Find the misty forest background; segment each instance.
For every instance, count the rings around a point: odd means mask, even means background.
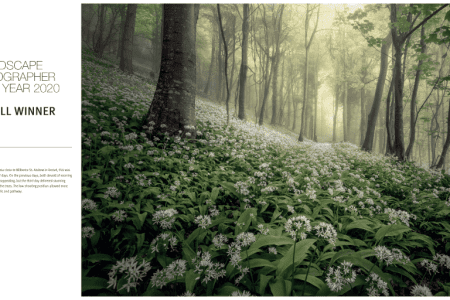
[[[450,296],[450,165],[446,155],[450,142],[449,74],[450,14],[449,4],[86,4],[82,5],[82,229],[82,295],[201,296],[377,296],[381,295]]]
[[[395,85],[393,81],[395,54],[389,27],[391,19],[389,9],[380,4],[292,5],[263,5],[251,4],[249,8],[248,26],[247,75],[243,110],[247,120],[262,124],[281,126],[298,134],[304,121],[303,138],[321,142],[348,142],[362,146],[369,126],[373,128],[373,145],[366,144],[365,149],[384,154],[395,154]],[[449,68],[447,56],[448,48],[448,22],[444,19],[449,8],[445,8],[409,35],[402,44],[400,73],[403,92],[401,102],[402,138],[407,157],[422,165],[435,166],[440,158],[446,156],[443,150],[447,135],[448,96],[446,92]],[[196,46],[196,95],[224,104],[227,98],[224,71],[225,55],[216,5],[201,5],[197,23]],[[132,43],[132,72],[157,82],[159,74],[162,44],[162,5],[137,5]],[[103,5],[101,11],[94,5],[83,5],[83,44],[99,56],[120,59],[121,36],[126,18],[126,5]],[[227,43],[228,77],[230,93],[229,103],[237,117],[238,111],[243,30],[243,6],[227,4],[222,6],[222,20],[225,39]],[[408,25],[412,29],[423,22],[428,14],[417,11]],[[369,116],[372,111],[377,84],[382,86],[376,115],[369,121]],[[380,68],[386,68],[385,82],[380,82]],[[430,5],[428,15],[441,6]],[[448,160],[442,162],[448,170]],[[383,55],[387,62],[380,62]]]

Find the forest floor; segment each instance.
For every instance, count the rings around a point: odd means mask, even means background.
[[[224,106],[198,98],[196,102],[197,140],[191,141],[184,136],[169,138],[162,133],[149,137],[141,132],[140,122],[151,101],[156,86],[138,77],[124,74],[110,64],[83,53],[82,76],[82,296],[171,296],[184,295],[211,296],[248,295],[271,296],[302,296],[432,295],[450,296],[450,176],[406,162],[398,162],[394,158],[370,154],[349,143],[328,143],[298,142],[297,137],[233,118],[227,124]]]

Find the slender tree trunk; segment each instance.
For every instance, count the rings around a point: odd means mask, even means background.
[[[135,26],[136,15],[137,9],[138,4],[128,4],[127,6],[126,19],[123,33],[124,31],[122,42],[122,50],[120,62],[120,69],[124,72],[131,74],[133,74],[132,53],[133,55],[133,41]]]
[[[106,5],[104,4],[99,4],[99,10],[97,23],[98,23],[99,32],[96,40],[94,43],[93,50],[95,54],[98,58],[102,58],[104,49],[103,35],[105,24],[105,15]],[[95,38],[95,33],[94,36]]]
[[[373,140],[375,128],[376,120],[377,119],[380,105],[384,88],[388,66],[388,59],[389,49],[392,42],[392,37],[390,31],[385,38],[384,43],[381,48],[381,52],[380,71],[376,89],[374,99],[371,110],[368,117],[367,128],[363,145],[361,149],[369,152],[372,151]]]
[[[239,89],[240,87],[239,96],[239,113],[238,118],[244,121],[245,117],[245,91],[247,75],[248,63],[248,56],[247,52],[248,46],[248,35],[249,27],[248,22],[249,8],[249,4],[243,4],[243,19],[242,30],[243,34],[242,41],[242,55],[240,72]]]
[[[164,31],[163,44],[160,73],[154,97],[145,120],[145,126],[143,126],[147,134],[151,136],[158,133],[163,133],[167,132],[169,136],[178,136],[180,129],[186,137],[195,139],[196,135],[195,124],[196,65],[196,51],[195,47],[196,37],[196,26],[199,9],[199,4],[164,4],[163,8],[164,18]]]
[[[211,78],[214,64],[215,60],[215,48],[216,40],[215,42],[216,36],[215,34],[212,34],[212,45],[211,56],[211,60],[209,68],[207,81],[203,92],[204,95],[208,95],[209,90],[211,82]]]
[[[410,159],[414,144],[415,140],[415,123],[416,101],[418,89],[420,81],[421,67],[423,60],[419,60],[415,78],[410,107],[410,140],[405,155],[408,160]],[[425,29],[422,25],[420,42],[421,46],[421,54],[426,54],[426,45],[424,41]]]
[[[217,8],[218,14],[219,23],[222,39],[224,48],[225,56],[224,72],[226,84],[226,100],[227,120],[227,126],[229,126],[230,117],[229,108],[229,97],[230,93],[229,89],[227,71],[228,57],[228,53],[226,41],[224,35],[224,34],[221,15],[220,10],[220,4],[217,4]]]

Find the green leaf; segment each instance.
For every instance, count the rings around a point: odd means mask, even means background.
[[[285,281],[283,277],[278,276],[275,282],[270,282],[269,285],[273,296],[290,296],[290,292],[289,294],[287,293],[286,284],[286,279]]]
[[[377,242],[384,238],[386,236],[394,236],[399,235],[405,233],[403,232],[411,231],[411,228],[407,227],[406,225],[400,224],[394,224],[390,225],[385,225],[380,228],[375,235],[375,240],[376,238]]]
[[[94,263],[100,261],[111,261],[115,260],[109,255],[105,254],[102,254],[98,253],[100,254],[95,254],[89,255],[86,259],[87,261],[94,262]]]
[[[393,266],[389,266],[386,270],[387,271],[395,272],[407,277],[415,284],[417,284],[417,282],[411,274],[397,267]]]
[[[228,182],[224,182],[220,184],[222,185],[221,186],[226,189],[226,190],[230,192],[238,198],[239,198],[239,196],[236,190],[236,189],[232,183]]]
[[[274,263],[269,261],[270,260],[257,258],[256,259],[252,259],[248,261],[249,265],[249,268],[265,267],[269,267],[274,269],[278,268],[277,267]]]
[[[110,152],[113,152],[116,148],[113,146],[108,145],[110,146],[105,146],[98,150],[98,153],[100,153],[104,156],[106,157],[112,153]]]
[[[211,195],[211,200],[214,202],[216,200],[219,193],[220,189],[216,187],[215,186],[212,190]]]
[[[219,289],[217,294],[215,295],[218,296],[231,296],[231,294],[235,291],[240,291],[236,286],[232,286],[231,284],[226,283],[220,288]]]
[[[83,277],[82,280],[82,292],[89,290],[95,290],[102,289],[106,289],[108,285],[107,282],[108,282],[106,279],[97,277]]]
[[[299,263],[305,259],[306,258],[308,249],[316,242],[316,239],[305,239],[295,244],[295,256],[294,263]],[[291,266],[293,262],[294,249],[294,245],[290,247],[290,248],[283,258],[281,259],[279,265],[278,263],[277,276],[281,275],[285,272],[287,268]]]
[[[137,242],[137,250],[139,251],[143,244],[145,239],[145,233],[141,233],[143,234],[136,234]]]
[[[307,282],[316,287],[320,290],[320,289],[324,288],[324,285],[326,285],[323,281],[318,278],[314,276],[311,276],[311,274],[308,274]],[[306,275],[307,274],[298,274],[294,276],[295,279],[299,279],[300,280],[305,281]]]
[[[273,276],[268,276],[261,274],[260,277],[260,284],[259,291],[260,295],[264,295],[264,294],[267,284],[272,277],[273,279]]]
[[[186,292],[188,291],[193,292],[194,290],[195,285],[197,281],[197,280],[194,279],[198,277],[198,276],[199,275],[195,274],[193,269],[191,269],[185,273],[185,278]]]
[[[373,229],[373,224],[370,220],[364,219],[362,220],[358,220],[351,223],[344,228],[344,230],[348,231],[352,229],[362,229],[371,232],[373,232],[372,227]]]
[[[250,223],[252,218],[256,218],[257,214],[257,212],[256,208],[249,208],[251,209],[247,209],[242,213],[237,222],[238,223],[235,227],[235,235],[237,235],[243,232],[246,232],[249,227]],[[253,217],[249,215],[253,213]],[[241,225],[244,224],[243,226]]]

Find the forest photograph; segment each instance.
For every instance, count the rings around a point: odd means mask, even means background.
[[[284,3],[204,4],[101,4],[81,4],[82,125],[81,296],[450,296],[450,160],[446,156],[450,143],[450,57],[450,6],[446,4],[355,4]]]

